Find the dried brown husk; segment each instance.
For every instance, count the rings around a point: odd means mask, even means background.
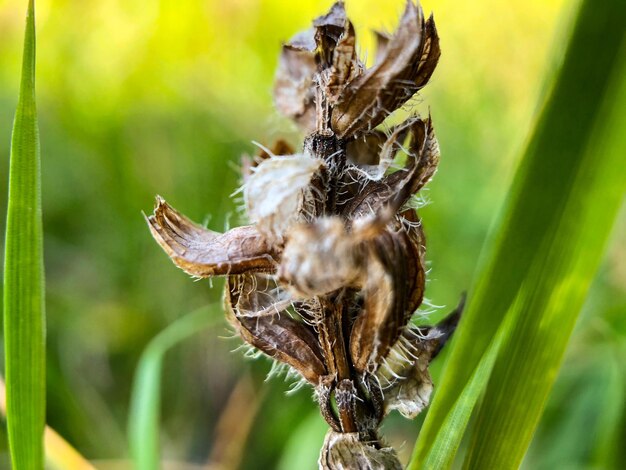
[[[320,71],[331,67],[334,61],[334,55],[335,49],[341,38],[345,33],[348,21],[346,15],[344,3],[341,1],[334,3],[327,14],[319,17],[314,20],[313,25],[315,29],[315,40],[317,47],[317,54],[318,68]]]
[[[345,86],[357,77],[362,74],[364,67],[357,57],[356,48],[356,35],[352,23],[346,20],[344,32],[336,44],[333,49],[332,63],[331,67],[323,71],[320,81],[330,105],[335,105],[340,98]]]

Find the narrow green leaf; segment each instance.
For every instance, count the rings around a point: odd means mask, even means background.
[[[152,470],[160,467],[159,437],[160,431],[159,421],[161,402],[160,386],[163,360],[166,352],[171,348],[194,334],[214,325],[220,317],[210,313],[217,309],[213,306],[208,306],[197,311],[187,314],[170,325],[156,336],[147,346],[140,359],[135,376],[131,399],[128,428],[131,453],[137,470]]]
[[[490,423],[481,420],[474,429],[482,451],[470,457],[470,468],[516,468],[525,451],[559,366],[566,343],[600,259],[624,190],[623,152],[621,144],[591,137],[603,134],[606,114],[605,100],[610,100],[610,83],[623,42],[626,4],[620,0],[609,0],[600,3],[584,0],[563,65],[528,146],[491,240],[487,243],[477,282],[470,297],[469,308],[458,329],[442,379],[417,443],[409,468],[435,468],[426,464],[433,461],[452,461],[453,456],[437,456],[441,452],[456,452],[463,433],[456,429],[453,436],[445,435],[448,417],[463,413],[458,407],[473,407],[475,403],[457,402],[465,389],[472,386],[472,377],[487,359],[488,348],[506,315],[511,327],[496,360],[496,372],[490,388],[499,392],[491,392],[483,402],[487,408],[497,406],[500,414],[489,414]],[[503,433],[514,432],[519,441],[502,437],[499,444],[493,444],[496,430]],[[528,417],[516,422],[508,416],[511,406],[520,414],[528,410]],[[542,375],[533,377],[536,362],[541,362]],[[453,438],[446,449],[435,444]],[[484,426],[488,426],[489,439],[485,438]],[[515,398],[508,394],[514,387],[516,392]],[[508,447],[493,447],[506,441]],[[497,455],[493,461],[487,457]]]
[[[43,436],[45,420],[45,332],[44,287],[39,140],[35,96],[35,34],[34,1],[30,0],[28,5],[20,92],[14,124],[11,146],[4,275],[4,320],[6,383],[7,387],[7,421],[12,464],[14,469],[43,469]]]

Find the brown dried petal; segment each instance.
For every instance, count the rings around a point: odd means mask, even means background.
[[[205,277],[220,275],[237,274],[253,271],[272,272],[276,266],[273,249],[253,226],[246,226],[235,228],[223,234],[211,231],[191,221],[174,209],[161,198],[157,196],[157,204],[153,215],[147,218],[152,235],[176,265],[192,276]]]
[[[415,167],[415,171],[414,175],[410,181],[410,185],[406,189],[410,195],[415,194],[428,183],[435,173],[439,164],[440,152],[439,145],[434,130],[430,116],[427,120],[416,122],[412,129],[413,136],[411,142],[409,153],[415,156],[414,160],[409,158],[408,169]]]
[[[276,360],[292,367],[313,385],[318,385],[320,377],[326,374],[322,353],[314,329],[308,325],[292,318],[285,312],[268,313],[256,316],[244,316],[238,315],[241,293],[246,283],[250,282],[249,274],[242,276],[231,276],[226,287],[226,302],[227,318],[246,342]]]
[[[435,358],[449,339],[456,329],[461,318],[465,304],[467,294],[463,293],[456,308],[442,320],[433,327],[419,327],[419,335],[414,332],[406,331],[406,338],[418,349],[428,352],[431,356],[431,360]]]
[[[346,150],[348,158],[375,161],[375,166],[361,167],[359,170],[365,172],[368,178],[375,181],[380,180],[386,173],[392,164],[397,154],[401,149],[408,133],[420,118],[411,118],[392,128],[388,135],[378,131],[374,131],[357,138],[348,145]],[[353,156],[354,152],[363,152],[364,156]],[[353,143],[355,142],[363,143],[360,146]],[[382,142],[378,141],[382,138]]]
[[[259,316],[277,313],[291,305],[291,297],[282,287],[278,285],[273,275],[254,273],[248,273],[237,277],[231,277],[229,282],[232,286],[236,286],[231,294],[234,298],[233,308],[238,316]]]
[[[408,209],[401,214],[406,231],[404,234],[408,240],[408,249],[406,257],[407,261],[407,286],[408,297],[405,322],[408,322],[413,313],[417,310],[422,303],[425,287],[426,278],[425,261],[425,257],[426,241],[419,217],[414,209]]]
[[[317,67],[315,59],[315,44],[313,38],[313,29],[296,36],[290,44],[283,45],[275,80],[274,89],[274,99],[275,105],[279,112],[295,120],[298,125],[306,132],[312,132],[315,128],[315,90],[313,79],[317,71]],[[309,49],[312,43],[314,49]]]
[[[438,37],[432,16],[425,24],[421,6],[414,4],[409,0],[397,31],[387,45],[381,61],[352,82],[345,88],[340,101],[335,107],[332,114],[331,127],[339,137],[354,135],[372,129],[382,122],[388,115],[406,102],[427,83],[435,69],[440,53]]]
[[[388,447],[379,449],[360,441],[358,433],[338,433],[330,429],[325,438],[318,462],[320,470],[346,470],[350,469],[367,470],[401,470],[402,466],[400,463],[394,450]]]
[[[438,63],[441,53],[438,34],[436,28],[436,27],[432,13],[426,22],[425,27],[423,46],[416,77],[415,77],[414,81],[416,89],[418,90],[424,87],[430,79]]]

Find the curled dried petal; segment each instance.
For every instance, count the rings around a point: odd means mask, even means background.
[[[237,316],[242,317],[251,317],[277,313],[290,306],[292,301],[291,297],[287,291],[277,284],[275,276],[271,275],[256,273],[247,273],[240,276],[230,278],[229,282],[232,287],[230,295],[235,300],[232,306]]]
[[[223,234],[211,231],[191,221],[173,208],[158,196],[154,215],[146,218],[154,238],[177,266],[192,276],[203,277],[244,273],[250,271],[271,272],[275,270],[276,264],[274,257],[276,253],[255,228],[251,226],[246,226],[235,228]]]
[[[408,249],[406,254],[407,264],[407,282],[408,288],[407,305],[405,322],[409,321],[410,317],[419,307],[422,303],[424,294],[426,279],[426,262],[425,258],[426,240],[417,212],[413,209],[407,209],[401,215],[401,221],[405,229],[404,235],[406,236]]]
[[[320,469],[325,470],[351,469],[368,470],[401,470],[402,466],[399,461],[395,452],[392,448],[377,448],[364,442],[360,441],[358,433],[340,433],[330,430],[326,435],[319,459],[318,463]]]
[[[353,161],[373,161],[372,166],[361,166],[360,169],[365,174],[367,178],[372,180],[377,181],[383,178],[391,166],[398,152],[401,150],[408,133],[420,118],[411,118],[401,124],[394,126],[388,134],[377,131],[371,132],[350,142],[347,146],[347,156]],[[357,152],[361,152],[364,155],[358,155]]]
[[[388,115],[406,102],[427,83],[435,69],[440,53],[438,37],[432,16],[425,23],[421,6],[415,4],[409,0],[397,30],[391,40],[387,43],[380,61],[362,75],[347,85],[340,100],[333,110],[331,123],[331,127],[339,137],[354,135],[373,129],[385,119]]]
[[[423,299],[425,284],[425,262],[424,258],[425,240],[418,217],[414,210],[406,210],[395,224],[399,228],[393,231],[389,225],[386,231],[377,235],[372,241],[367,262],[367,276],[364,287],[364,303],[363,310],[357,317],[351,333],[350,346],[352,359],[356,369],[360,372],[374,372],[388,355]],[[367,232],[367,228],[356,222],[354,230]],[[376,220],[372,220],[369,225],[376,227]]]
[[[408,161],[409,169],[414,167],[415,171],[413,176],[409,181],[409,185],[406,190],[409,195],[415,194],[428,183],[435,173],[439,164],[440,152],[438,141],[435,135],[430,115],[427,120],[416,122],[412,129],[413,136],[409,150],[410,155],[416,157]]]

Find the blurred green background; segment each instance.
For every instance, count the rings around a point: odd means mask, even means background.
[[[124,468],[128,455],[126,428],[132,379],[140,353],[151,338],[178,317],[212,303],[215,316],[221,316],[221,282],[194,282],[173,266],[151,238],[141,213],[150,211],[157,193],[191,217],[219,231],[242,222],[230,194],[239,186],[238,163],[242,154],[254,152],[253,140],[269,145],[280,136],[298,145],[302,138],[292,124],[273,111],[271,90],[280,44],[328,9],[331,1],[239,0],[38,0],[38,98],[41,135],[48,322],[48,423],[88,458],[107,468]],[[460,292],[469,288],[482,243],[507,190],[518,157],[552,75],[561,58],[575,2],[540,0],[522,2],[429,0],[423,7],[434,12],[444,52],[431,84],[421,94],[416,109],[431,112],[442,151],[440,170],[424,195],[432,202],[421,211],[428,240],[427,258],[432,262],[427,295],[434,304],[448,306],[430,315],[434,322],[456,303]],[[277,378],[264,382],[270,362],[245,360],[225,323],[197,335],[168,354],[163,374],[162,453],[165,460],[215,468],[313,468],[326,427],[307,387],[284,398],[290,385]],[[625,468],[626,460],[626,378],[626,218],[623,210],[605,261],[594,284],[545,415],[526,460],[528,469]],[[26,1],[0,0],[0,176],[7,182],[10,133],[16,104]],[[363,55],[372,46],[371,28],[393,31],[405,0],[348,0],[347,9],[360,37]],[[420,425],[394,416],[386,420],[385,435],[407,461]],[[0,207],[5,211],[7,192],[2,184]],[[435,382],[444,359],[433,366]]]

